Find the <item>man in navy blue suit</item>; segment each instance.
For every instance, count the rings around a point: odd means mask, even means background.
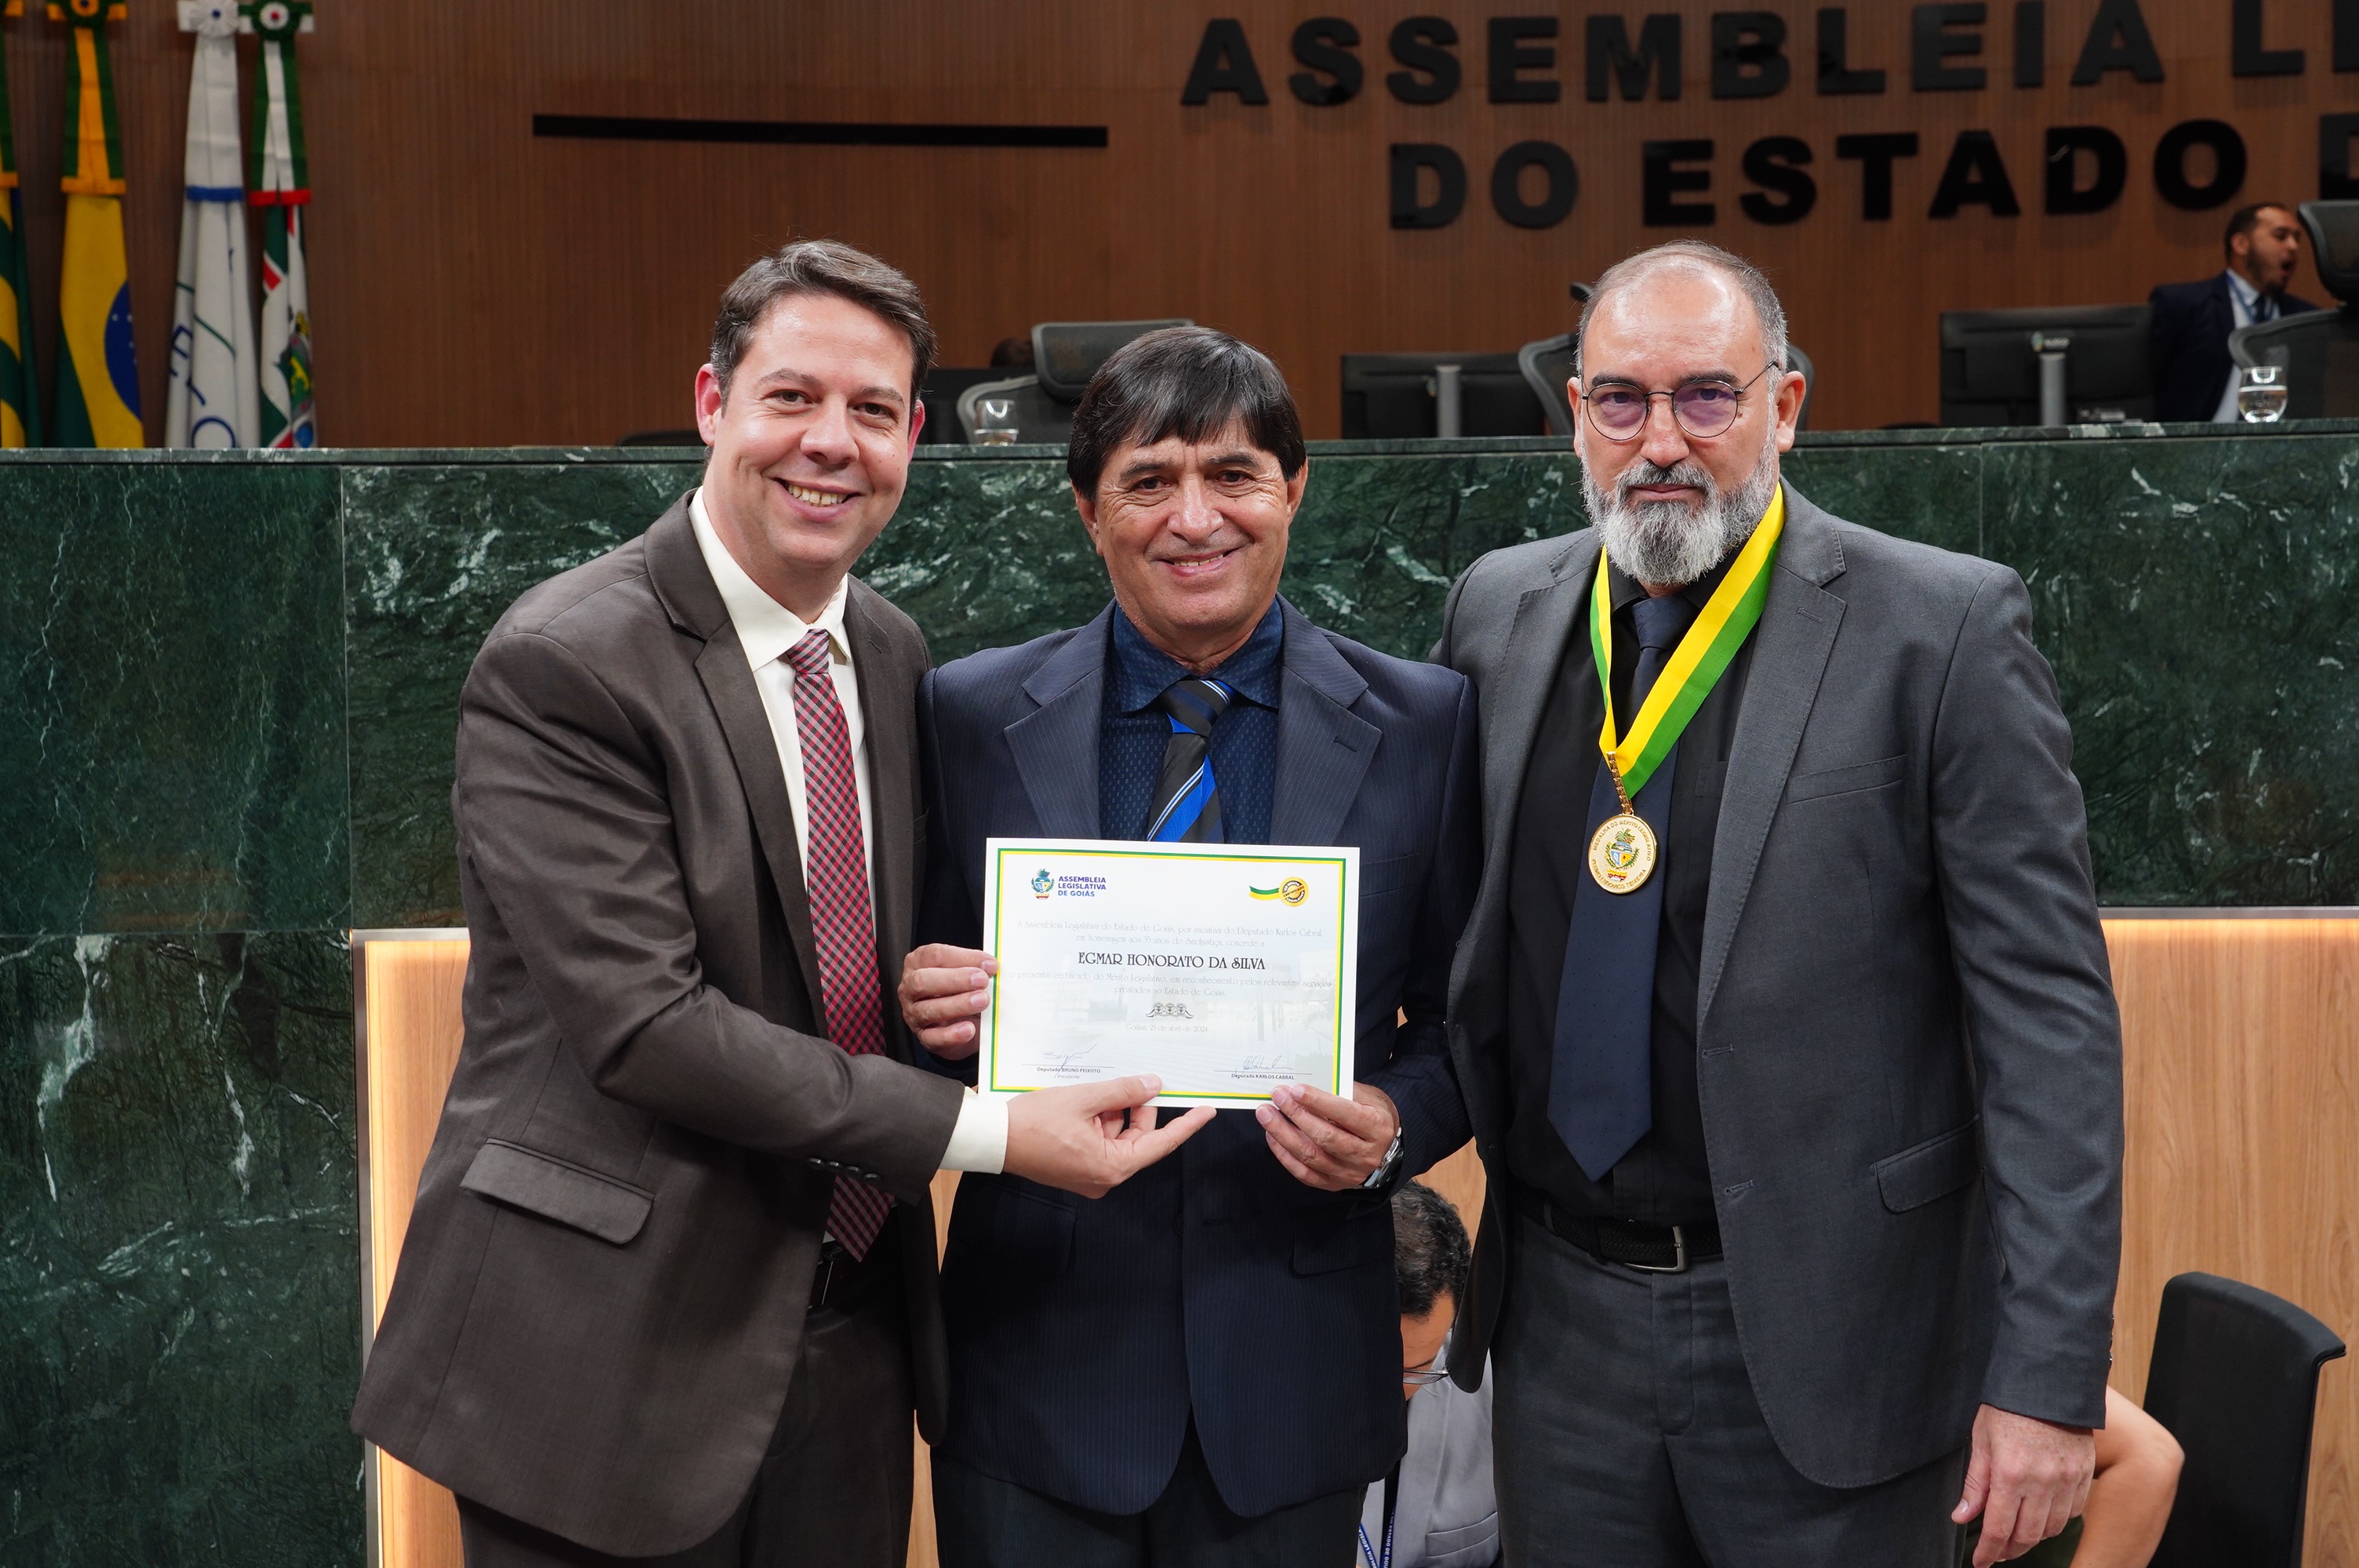
[[[2301,231],[2294,211],[2282,204],[2265,202],[2244,207],[2232,216],[2224,238],[2227,265],[2220,275],[2200,282],[2158,286],[2151,291],[2155,416],[2160,421],[2234,423],[2237,417],[2228,339],[2237,327],[2320,308],[2315,304],[2286,293],[2299,259]]]
[[[1224,333],[1186,327],[1141,337],[1106,362],[1077,408],[1068,466],[1079,513],[1110,577],[1114,602],[1085,626],[942,666],[921,687],[919,724],[933,855],[901,999],[912,1030],[945,1063],[971,1056],[994,963],[981,950],[984,848],[990,836],[1358,846],[1362,867],[1355,1081],[1350,1098],[1291,1086],[1252,1112],[1223,1111],[1175,1157],[1093,1202],[1010,1175],[966,1175],[958,1193],[942,1281],[951,1388],[949,1429],[934,1451],[934,1494],[944,1568],[1344,1563],[1366,1487],[1395,1465],[1405,1442],[1389,1193],[1469,1136],[1441,1024],[1450,963],[1480,865],[1473,699],[1456,672],[1385,655],[1317,627],[1277,594],[1291,525],[1309,478],[1299,417],[1281,374],[1263,354]]]

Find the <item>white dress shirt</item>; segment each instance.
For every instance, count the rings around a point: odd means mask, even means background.
[[[717,536],[698,491],[689,508],[695,537],[745,654],[772,733],[788,790],[799,862],[810,863],[807,794],[794,703],[795,673],[783,655],[816,628],[829,634],[830,675],[845,720],[853,758],[864,853],[873,883],[875,861],[872,783],[857,674],[843,622],[848,586],[842,579],[816,620],[809,622],[779,604],[754,581]],[[941,1162],[942,1169],[998,1173],[1004,1167],[1007,1133],[1006,1103],[981,1097],[969,1090]],[[882,1005],[894,1006],[894,978],[879,975]]]
[[[2231,295],[2233,330],[2253,324],[2257,319],[2274,319],[2278,312],[2273,301],[2266,315],[2259,314],[2258,290],[2233,267],[2224,270]],[[2240,376],[2234,363],[2219,405],[2212,417],[2212,422],[2230,424],[2239,423],[2241,418],[2236,406],[2236,395]]]

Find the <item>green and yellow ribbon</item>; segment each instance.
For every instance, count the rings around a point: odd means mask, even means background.
[[[1625,735],[1618,741],[1612,682],[1612,604],[1605,552],[1600,551],[1593,589],[1590,630],[1595,665],[1603,687],[1604,714],[1600,748],[1627,798],[1635,798],[1670,751],[1762,614],[1786,513],[1780,485],[1752,535],[1664,667]]]

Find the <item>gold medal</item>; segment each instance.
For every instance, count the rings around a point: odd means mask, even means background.
[[[1611,753],[1603,760],[1615,786],[1621,811],[1602,823],[1593,837],[1587,855],[1592,876],[1605,892],[1617,894],[1632,892],[1644,886],[1654,871],[1659,854],[1658,839],[1650,826],[1637,815],[1623,784],[1620,769]]]

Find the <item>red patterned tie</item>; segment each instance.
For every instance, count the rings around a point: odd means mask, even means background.
[[[783,655],[794,673],[793,698],[805,783],[808,848],[805,869],[810,918],[819,959],[828,1036],[853,1055],[882,1052],[879,980],[856,778],[846,721],[832,676],[829,635],[816,628]],[[892,1199],[864,1181],[840,1174],[835,1181],[828,1224],[830,1232],[855,1260],[865,1256],[887,1216]]]

